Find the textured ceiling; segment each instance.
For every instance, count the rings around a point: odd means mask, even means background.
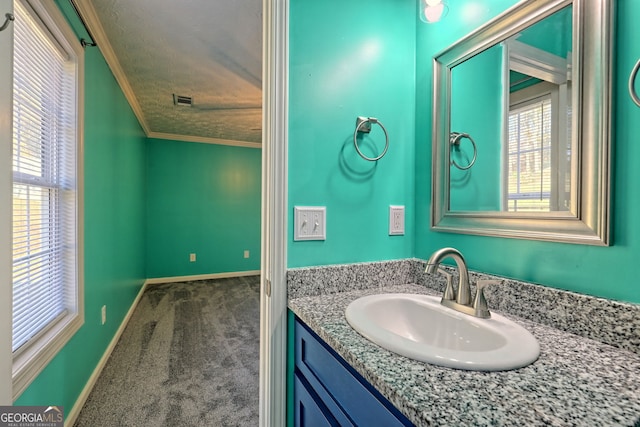
[[[114,53],[115,60],[105,55],[112,69],[120,68],[132,92],[134,109],[149,135],[179,136],[185,139],[192,137],[256,143],[261,143],[261,122],[262,0],[92,0],[82,2],[84,8],[92,8],[99,25],[89,20],[89,28],[106,39],[96,40],[101,49],[106,42]],[[194,98],[192,107],[174,106],[173,93]]]

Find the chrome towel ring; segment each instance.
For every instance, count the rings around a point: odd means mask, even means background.
[[[635,65],[631,73],[628,84],[630,95],[635,104],[639,107],[640,107],[640,98],[635,90],[635,79],[638,72],[640,68],[640,58],[637,63]]]
[[[368,161],[376,161],[382,158],[386,153],[388,149],[389,145],[389,139],[387,131],[381,122],[377,119],[373,117],[368,117],[358,116],[356,123],[356,128],[353,137],[354,145],[356,150],[360,156],[364,159]],[[369,133],[371,130],[371,124],[378,124],[382,129],[385,135],[386,143],[385,141],[385,146],[381,154],[376,157],[368,157],[362,153],[358,145],[357,140],[357,136],[358,132]]]
[[[476,145],[474,141],[469,134],[465,133],[452,132],[450,135],[450,146],[459,146],[461,138],[467,138],[471,143],[473,147],[473,157],[469,163],[469,164],[465,166],[461,166],[456,163],[455,160],[451,159],[450,164],[454,165],[457,168],[461,170],[467,170],[471,168],[474,164],[476,160],[477,156],[477,149]]]

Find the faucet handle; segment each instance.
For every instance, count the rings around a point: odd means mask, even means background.
[[[487,304],[484,294],[484,288],[489,285],[498,284],[498,285],[503,283],[502,281],[489,279],[483,280],[478,280],[476,286],[476,294],[473,303],[473,307],[476,317],[485,318],[489,318],[491,315],[489,310]]]
[[[450,300],[455,300],[456,296],[455,294],[455,290],[452,283],[452,274],[441,268],[438,268],[438,273],[444,276],[447,280],[447,282],[445,290],[443,295],[443,299]]]

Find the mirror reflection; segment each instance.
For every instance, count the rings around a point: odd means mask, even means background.
[[[614,28],[613,0],[523,0],[496,18],[475,30],[433,57],[433,157],[431,228],[436,231],[599,245],[609,245],[609,222],[611,110],[611,92]]]
[[[449,210],[456,211],[548,212],[570,210],[576,172],[572,165],[572,153],[576,151],[572,142],[571,101],[572,6],[568,6],[457,65],[451,69],[451,108],[450,129],[452,134],[464,133],[470,136],[451,144],[450,159]]]

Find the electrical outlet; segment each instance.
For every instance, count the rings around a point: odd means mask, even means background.
[[[249,250],[245,250],[244,253],[244,258],[246,259],[250,258],[250,252]]]
[[[298,241],[305,240],[326,240],[326,207],[310,207],[296,206],[294,209],[294,240]]]
[[[106,322],[106,305],[103,305],[101,309],[101,323],[103,326]]]
[[[190,253],[190,254],[189,258],[190,262],[196,262],[196,254],[194,253]]]
[[[404,213],[404,206],[395,206],[391,205],[389,208],[389,235],[404,235],[405,228]]]

